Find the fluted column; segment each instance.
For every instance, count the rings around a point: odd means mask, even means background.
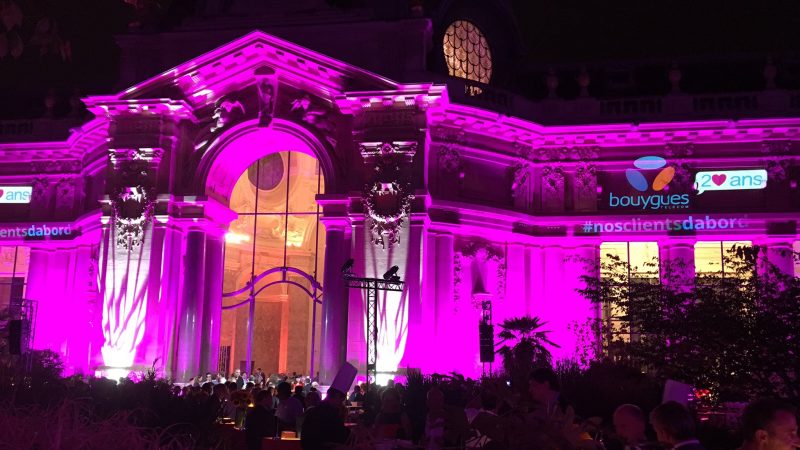
[[[326,231],[325,268],[323,288],[322,323],[321,356],[320,379],[323,384],[331,383],[341,365],[346,361],[347,349],[348,302],[349,302],[348,291],[343,279],[340,269],[350,256],[350,244],[351,234],[349,228],[350,224],[343,220],[334,220],[322,218]]]
[[[213,235],[209,234],[206,238],[205,259],[204,298],[202,322],[201,355],[200,368],[203,372],[207,371],[216,372],[218,365],[222,303],[222,281],[224,270],[223,254],[224,250],[224,239],[222,235]]]
[[[200,347],[202,327],[204,295],[204,277],[205,245],[206,234],[202,231],[191,229],[187,233],[184,247],[181,300],[178,313],[179,323],[177,352],[177,368],[176,373],[177,381],[184,382],[200,373]]]

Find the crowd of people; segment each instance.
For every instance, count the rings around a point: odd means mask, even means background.
[[[350,393],[331,388],[322,396],[317,383],[304,376],[266,376],[259,370],[249,377],[237,371],[229,377],[207,375],[193,380],[183,388],[186,396],[205,394],[206,400],[221,418],[241,418],[249,449],[260,449],[262,439],[297,433],[304,449],[320,449],[347,446],[370,448],[369,444],[383,441],[400,442],[431,450],[451,448],[480,449],[530,448],[534,449],[639,450],[669,449],[682,450],[700,450],[704,448],[697,437],[695,417],[684,404],[672,401],[659,405],[647,414],[638,405],[624,404],[615,409],[610,429],[578,419],[570,402],[561,395],[558,377],[551,369],[543,368],[531,372],[523,400],[514,403],[487,384],[475,385],[463,402],[452,395],[452,385],[434,383],[426,388],[425,417],[415,417],[409,413],[407,387],[391,382],[386,386],[356,384]],[[791,450],[800,446],[795,409],[791,404],[778,400],[759,400],[746,407],[741,419],[742,450]]]

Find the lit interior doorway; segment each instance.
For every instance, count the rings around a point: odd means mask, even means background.
[[[286,151],[269,154],[256,161],[239,178],[230,197],[230,208],[239,215],[226,234],[223,293],[243,292],[223,298],[223,308],[243,304],[235,309],[223,309],[220,342],[220,371],[230,373],[237,368],[248,373],[260,367],[265,373],[311,374],[312,334],[319,342],[320,320],[313,322],[313,300],[309,293],[321,296],[319,289],[323,275],[325,232],[320,220],[320,209],[314,197],[324,191],[324,179],[317,159],[305,153]],[[246,367],[248,341],[249,297],[255,293],[252,354],[252,367]],[[282,267],[290,267],[291,271],[274,270]],[[318,350],[313,364],[318,368]],[[259,277],[272,269],[276,272]]]

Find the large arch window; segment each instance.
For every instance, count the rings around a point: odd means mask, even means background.
[[[323,271],[325,233],[320,221],[321,212],[315,199],[324,189],[324,180],[318,160],[308,154],[292,151],[271,153],[259,159],[241,174],[230,196],[230,208],[238,213],[238,218],[232,222],[226,236],[223,292],[234,292],[243,288],[254,278],[271,269],[289,267],[302,271],[321,283]],[[220,370],[230,373],[236,368],[248,373],[255,368],[261,368],[267,373],[309,373],[312,327],[318,326],[312,322],[312,301],[304,290],[290,283],[279,283],[268,287],[256,295],[251,368],[246,367],[247,353],[249,307],[223,310],[220,343],[221,347]],[[299,284],[310,291],[315,291],[308,280],[292,272],[286,272],[287,280]],[[278,272],[259,280],[252,291],[281,279],[284,273]],[[247,300],[252,292],[244,292],[236,296],[226,298],[223,306],[231,306]]]
[[[490,81],[492,74],[492,57],[489,45],[484,35],[476,25],[466,20],[458,20],[451,23],[445,31],[443,42],[444,57],[448,68],[449,75],[486,84]]]

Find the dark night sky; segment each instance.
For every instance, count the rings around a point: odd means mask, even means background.
[[[653,58],[723,58],[727,55],[772,55],[778,60],[800,61],[800,2],[793,0],[768,1],[712,0],[635,1],[631,0],[598,1],[594,0],[509,0],[508,4],[516,22],[526,62],[536,65],[614,60],[647,60]],[[128,32],[128,23],[134,20],[134,11],[121,0],[14,0],[24,14],[22,26],[9,31],[5,18],[0,23],[0,42],[4,35],[9,43],[18,35],[25,44],[22,55],[17,59],[7,55],[0,59],[0,118],[38,117],[43,110],[42,99],[49,90],[55,90],[58,96],[66,98],[77,88],[81,95],[112,92],[116,82],[119,56],[113,35]],[[148,28],[154,30],[171,30],[193,11],[196,0],[160,0],[167,7]],[[64,60],[57,45],[44,55],[35,41],[36,27],[45,16],[53,19],[62,42],[69,42],[72,55],[70,60]],[[434,15],[444,1],[426,0],[426,13]],[[349,6],[359,0],[328,0],[334,6]],[[725,86],[722,82],[720,89],[734,89],[738,86]]]

